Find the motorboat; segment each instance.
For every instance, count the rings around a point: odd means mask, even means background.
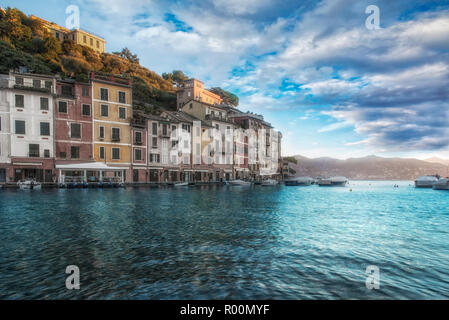
[[[441,178],[436,182],[434,183],[432,188],[435,190],[449,190],[449,179],[447,178]]]
[[[273,186],[278,185],[279,182],[276,180],[272,179],[268,179],[263,181],[262,181],[261,185],[264,186]]]
[[[229,182],[230,185],[241,186],[246,186],[251,185],[251,182],[240,180],[239,179],[230,181]]]
[[[296,178],[285,180],[285,185],[288,186],[308,186],[314,183],[315,181],[313,178],[309,177],[298,177]]]
[[[32,180],[18,181],[17,184],[21,190],[40,190],[42,186],[40,182],[38,182],[33,179]]]
[[[189,184],[189,182],[180,182],[182,183],[178,183],[174,184],[174,187],[187,187]]]
[[[347,182],[348,184],[348,179],[345,177],[341,176],[338,176],[334,177],[321,179],[316,183],[320,186],[346,186]]]
[[[418,188],[432,188],[435,183],[438,182],[438,178],[435,176],[421,176],[415,180],[415,187]]]

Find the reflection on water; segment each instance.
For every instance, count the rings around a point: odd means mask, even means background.
[[[36,298],[105,299],[314,299],[445,298],[449,297],[449,209],[449,192],[415,189],[403,181],[398,189],[392,186],[398,182],[353,182],[348,188],[292,187],[229,187],[162,188],[158,189],[139,188],[96,190],[0,191],[0,284],[0,299]],[[76,264],[81,270],[81,288],[78,292],[65,289],[65,267]],[[380,269],[380,290],[367,290],[365,284],[367,265],[377,265]]]

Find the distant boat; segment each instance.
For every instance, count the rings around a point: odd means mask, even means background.
[[[348,180],[346,177],[340,176],[336,176],[338,177],[324,178],[326,179],[321,179],[316,183],[320,186],[346,186],[347,182],[348,184]]]
[[[313,178],[309,177],[298,177],[296,178],[285,180],[285,185],[288,186],[308,186],[314,183],[315,181]]]
[[[433,184],[433,189],[436,190],[449,190],[449,179],[447,178],[442,178]]]
[[[438,178],[435,176],[422,176],[415,180],[415,187],[418,188],[432,188],[434,184],[438,181]]]
[[[267,179],[267,180],[262,181],[261,185],[264,186],[273,186],[278,185],[278,181],[276,180],[271,179]]]
[[[42,186],[41,183],[38,182],[34,180],[24,180],[26,181],[21,181],[17,182],[17,184],[21,190],[40,190]]]
[[[181,183],[177,183],[173,186],[178,187],[184,187],[189,185],[189,182],[183,182]]]
[[[229,182],[230,185],[247,186],[251,185],[251,183],[250,182],[237,179],[238,180],[234,180],[230,181]]]

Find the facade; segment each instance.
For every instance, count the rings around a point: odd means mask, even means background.
[[[2,90],[2,104],[2,123],[9,133],[2,134],[2,161],[7,155],[9,164],[8,168],[3,164],[5,180],[9,182],[15,182],[25,179],[34,179],[41,182],[54,182],[54,147],[53,108],[56,85],[56,79],[52,76],[12,72],[1,76]],[[4,123],[9,119],[9,125]]]
[[[106,52],[106,41],[101,37],[89,32],[80,29],[76,29],[70,30],[52,22],[50,22],[33,15],[29,18],[39,21],[49,33],[53,35],[58,41],[71,40],[77,44],[82,45],[88,47],[97,52],[102,53]]]
[[[205,89],[204,88],[204,83],[199,80],[195,79],[190,79],[185,81],[182,87],[178,89],[177,94],[177,103],[178,109],[182,108],[184,104],[192,100],[201,101],[213,105],[221,105],[222,101],[221,97]]]
[[[120,167],[129,174],[127,181],[131,180],[130,174],[131,158],[131,120],[133,115],[132,104],[132,96],[131,79],[128,79],[116,76],[91,73],[93,113],[93,145],[94,161],[101,162],[116,167]]]
[[[148,142],[147,121],[146,116],[143,112],[134,111],[131,130],[132,146],[132,183],[149,183],[148,159]]]
[[[58,80],[56,84],[56,95],[54,107],[55,143],[55,159],[56,165],[62,165],[92,162],[94,161],[93,154],[93,144],[92,97],[92,91],[90,83],[80,83],[73,80]],[[72,172],[70,176],[80,176],[83,172]]]

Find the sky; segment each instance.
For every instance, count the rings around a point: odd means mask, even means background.
[[[219,86],[238,95],[240,99],[239,109],[261,114],[283,134],[282,155],[301,155],[309,157],[333,157],[341,159],[371,155],[390,157],[413,157],[422,159],[433,157],[449,158],[449,1],[417,0],[323,0],[319,1],[263,0],[204,0],[200,1],[136,0],[58,0],[40,1],[18,0],[8,1],[0,0],[2,7],[16,7],[27,14],[33,14],[65,26],[67,5],[79,6],[81,28],[106,38],[108,52],[119,51],[126,46],[139,56],[142,65],[159,73],[182,70],[188,75],[204,81],[207,88]],[[367,28],[373,24],[371,4],[379,9],[379,28]]]

